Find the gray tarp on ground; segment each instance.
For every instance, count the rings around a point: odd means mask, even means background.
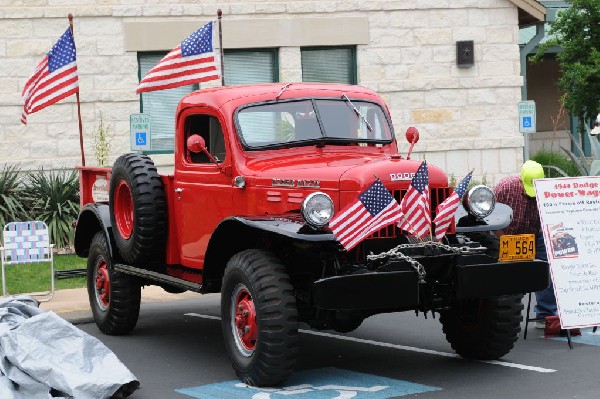
[[[136,378],[105,345],[95,338],[75,327],[52,312],[45,312],[39,309],[36,301],[30,295],[0,299],[0,399],[43,399],[58,398],[93,399],[109,398],[114,395],[127,396],[140,386]]]

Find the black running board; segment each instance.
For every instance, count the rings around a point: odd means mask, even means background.
[[[155,281],[160,283],[167,284],[195,292],[201,292],[202,285],[160,273],[122,264],[115,264],[114,267],[115,270],[123,273]]]

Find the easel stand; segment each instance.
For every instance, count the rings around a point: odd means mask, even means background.
[[[526,322],[524,334],[524,341],[527,337],[528,329],[528,325],[530,321],[545,321],[545,318],[530,318],[531,303],[531,299],[532,293],[529,293],[528,298],[528,302],[526,316]],[[566,328],[567,341],[570,349],[573,349],[573,347],[570,330]],[[597,327],[594,327],[594,333],[595,331]]]

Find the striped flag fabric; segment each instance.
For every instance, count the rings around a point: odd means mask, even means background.
[[[220,78],[220,69],[214,49],[213,39],[214,35],[214,25],[211,21],[190,35],[169,53],[145,75],[138,85],[136,93],[168,89],[191,84],[208,81]]]
[[[337,239],[343,246],[347,250],[352,249],[364,239],[374,232],[398,221],[401,216],[400,206],[383,184],[378,178],[376,181],[358,196],[357,200],[347,206],[329,222],[329,226]]]
[[[25,84],[22,94],[22,100],[24,104],[21,119],[22,124],[27,124],[27,116],[59,101],[79,91],[78,78],[78,74],[76,62],[76,49],[71,29],[67,28],[66,32],[62,35],[52,48],[37,66],[33,74]]]
[[[473,170],[467,174],[449,197],[437,206],[436,216],[434,220],[435,226],[435,236],[437,240],[440,240],[446,233],[454,217],[463,196],[472,177]]]
[[[429,180],[427,163],[423,161],[412,179],[408,190],[402,199],[400,205],[403,216],[398,225],[398,227],[419,238],[423,238],[430,232],[431,226],[431,219],[429,193]]]

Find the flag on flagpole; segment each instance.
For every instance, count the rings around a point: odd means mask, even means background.
[[[214,25],[211,21],[193,33],[185,39],[148,72],[140,82],[135,93],[148,92],[173,88],[185,85],[219,79],[220,75],[220,68],[214,50]]]
[[[337,239],[344,247],[347,251],[358,245],[365,238],[374,232],[393,223],[397,222],[401,215],[400,206],[383,184],[378,178],[374,183],[359,195],[357,200],[346,207],[329,222],[329,226]]]
[[[436,216],[434,220],[435,226],[435,237],[439,240],[444,236],[454,218],[457,209],[471,179],[473,171],[472,171],[467,174],[449,197],[437,206]]]
[[[429,194],[429,187],[428,168],[426,162],[423,161],[411,181],[409,188],[400,203],[401,210],[404,216],[400,220],[398,226],[402,229],[419,238],[424,238],[430,232],[431,224],[431,220]]]
[[[25,84],[22,94],[22,100],[24,105],[21,117],[21,122],[27,125],[27,116],[61,100],[79,91],[77,66],[76,63],[76,48],[71,30],[68,28],[37,66],[33,74]]]

